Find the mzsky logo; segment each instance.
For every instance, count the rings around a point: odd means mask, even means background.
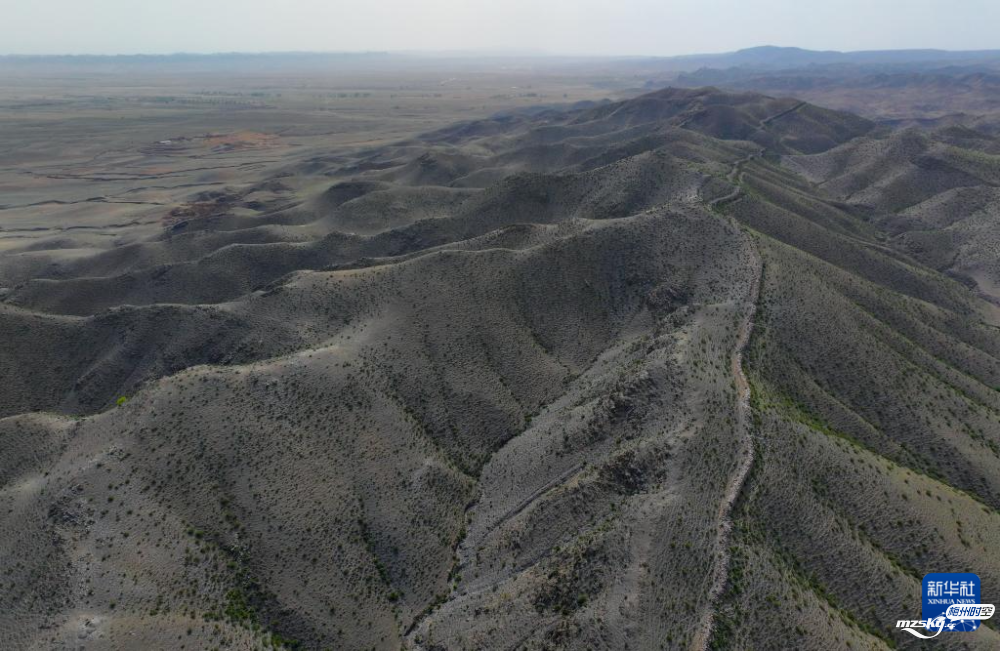
[[[980,604],[980,578],[974,573],[932,573],[925,576],[922,583],[922,620],[898,620],[896,626],[919,638],[930,639],[944,632],[964,632],[977,630],[982,620],[988,619],[995,613],[995,607],[991,604]],[[918,629],[934,632],[932,636],[922,633]]]

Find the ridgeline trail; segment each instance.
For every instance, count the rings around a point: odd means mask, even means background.
[[[753,330],[762,274],[762,261],[753,236],[747,233],[750,256],[751,279],[746,298],[746,310],[740,324],[735,345],[730,357],[730,368],[737,394],[735,407],[736,421],[735,429],[739,436],[737,444],[739,448],[737,465],[729,480],[718,510],[719,531],[716,540],[716,559],[709,591],[709,602],[695,635],[691,648],[697,651],[705,651],[710,643],[715,617],[716,604],[725,589],[729,573],[730,555],[728,550],[732,526],[732,510],[745,484],[755,457],[752,433],[752,418],[750,398],[750,385],[743,366],[744,352],[750,340]],[[740,173],[738,168],[755,156],[752,154],[734,163],[731,177]],[[737,184],[730,200],[742,192],[741,186]],[[708,205],[713,206],[721,200],[717,199]]]

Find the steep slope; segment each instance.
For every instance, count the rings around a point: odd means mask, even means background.
[[[997,193],[1000,186],[1000,141],[991,135],[962,126],[945,126],[931,131],[921,131],[914,128],[856,140],[818,155],[789,157],[787,164],[875,223],[893,246],[929,266],[949,274],[978,289],[991,300],[1000,301],[1000,242],[997,238]]]

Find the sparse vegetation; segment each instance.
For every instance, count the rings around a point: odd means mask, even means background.
[[[990,553],[1000,536],[1000,335],[970,270],[991,266],[996,144],[990,135],[893,130],[796,100],[672,88],[628,100],[482,117],[407,140],[425,102],[467,110],[488,92],[380,87],[375,78],[368,87],[233,87],[133,91],[142,97],[73,100],[168,111],[253,111],[254,130],[184,134],[69,163],[51,182],[107,184],[100,207],[121,218],[109,197],[136,197],[145,217],[40,235],[0,253],[5,384],[0,388],[0,511],[6,524],[0,561],[0,624],[46,649],[129,633],[138,645],[167,640],[196,649],[781,648],[892,648],[895,618],[919,604],[919,579],[929,570],[976,567],[986,586],[1000,584]],[[485,115],[557,94],[592,99],[606,95],[557,80],[504,95]],[[364,105],[411,115],[348,128],[334,112]],[[277,123],[308,113],[289,135]],[[157,171],[182,159],[199,168]],[[383,129],[364,148],[362,128]]]

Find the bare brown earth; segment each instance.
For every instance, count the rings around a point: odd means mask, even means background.
[[[891,132],[865,119],[791,99],[704,89],[664,89],[631,99],[481,115],[361,142],[297,144],[297,139],[254,124],[154,139],[96,163],[65,164],[47,189],[106,188],[115,197],[176,165],[237,165],[242,172],[187,171],[158,205],[123,210],[106,242],[61,220],[59,230],[9,241],[0,259],[0,647],[15,649],[745,649],[918,648],[894,623],[918,615],[921,576],[930,571],[976,571],[988,596],[1000,586],[1000,339],[988,290],[962,275],[992,255],[969,236],[944,265],[907,239],[954,223],[933,207],[970,187],[982,203],[975,224],[989,224],[994,140],[989,134]],[[991,626],[939,639],[941,648],[996,649],[1000,636]],[[39,221],[13,207],[11,223]]]

